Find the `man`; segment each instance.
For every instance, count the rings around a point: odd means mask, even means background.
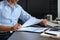
[[[6,33],[10,31],[14,31],[20,28],[21,26],[21,24],[18,24],[18,18],[20,18],[24,23],[31,18],[35,18],[35,19],[40,20],[40,24],[44,25],[45,27],[46,23],[46,19],[36,19],[38,18],[33,17],[25,11],[24,11],[22,7],[17,4],[17,2],[20,0],[5,0],[1,2],[0,3],[0,29],[1,33],[2,33],[6,35],[4,37],[4,35],[2,36],[1,34],[2,37],[1,37],[0,37],[1,39],[3,36],[3,38],[6,38],[4,40],[8,38],[6,36],[8,36],[4,33]]]

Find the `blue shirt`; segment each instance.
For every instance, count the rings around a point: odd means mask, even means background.
[[[16,4],[15,5],[13,9],[7,1],[3,1],[1,2],[0,3],[0,25],[11,26],[13,26],[18,23],[18,19],[20,18],[23,22],[25,22],[31,18],[34,18],[40,21],[41,21],[41,20],[34,17],[33,17],[25,11],[23,9],[20,5]]]

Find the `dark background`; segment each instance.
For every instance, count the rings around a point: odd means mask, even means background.
[[[33,16],[37,17],[38,18],[43,18],[48,14],[52,14],[53,18],[53,20],[57,17],[58,13],[57,12],[57,0],[21,0],[18,2],[24,9],[25,10]]]
[[[34,16],[38,18],[44,18],[46,16],[44,15],[51,14],[53,15],[53,20],[57,17],[58,13],[57,12],[57,0],[21,0],[17,3],[22,6],[24,10],[25,10],[33,16]],[[2,0],[0,0],[0,1],[1,1]]]

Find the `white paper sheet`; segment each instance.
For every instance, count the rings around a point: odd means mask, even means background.
[[[60,31],[50,31],[50,29],[45,32],[55,34],[60,37]]]
[[[41,28],[33,27],[23,27],[18,30],[19,31],[26,31],[37,32],[42,32],[48,28],[39,27]]]
[[[22,29],[23,31],[25,29],[26,30],[31,30],[31,28],[28,28],[26,29],[27,25],[28,26],[40,23],[42,20],[43,19],[39,20],[41,19],[31,18],[26,22],[24,23],[20,29],[17,29],[20,30]],[[32,29],[33,29],[33,28],[32,27]]]
[[[30,18],[29,20],[22,25],[22,27],[24,27],[36,24],[40,23],[42,20],[34,18]]]

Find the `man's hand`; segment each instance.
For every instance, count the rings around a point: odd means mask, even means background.
[[[16,25],[12,27],[13,32],[14,31],[18,30],[21,26],[21,24],[16,24]]]
[[[42,22],[40,23],[42,26],[46,26],[47,20],[46,19],[42,19]]]

